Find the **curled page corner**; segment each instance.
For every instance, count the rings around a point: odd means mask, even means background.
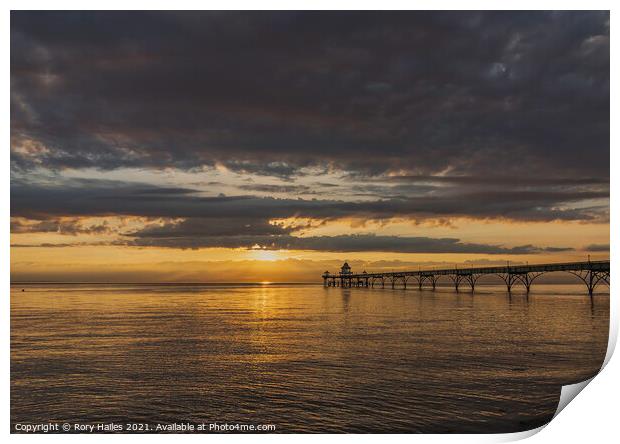
[[[598,373],[590,378],[581,382],[569,385],[562,386],[559,403],[555,413],[553,419],[585,388],[605,367],[611,358],[615,349],[617,338],[617,330],[616,325],[612,324],[610,327],[607,352],[603,363]]]
[[[542,430],[577,396],[606,366],[614,353],[617,340],[618,331],[616,322],[610,322],[610,328],[607,352],[603,363],[598,373],[590,378],[574,384],[566,385],[562,386],[558,406],[551,421],[539,427],[529,430],[503,435],[497,442],[513,442],[522,440],[530,437],[536,434]]]
[[[536,428],[524,431],[511,433],[507,434],[503,434],[501,438],[495,442],[513,442],[522,440],[530,437],[536,434],[546,427],[548,423],[543,425]]]
[[[559,403],[553,418],[554,418],[579,394],[596,376],[595,374],[594,376],[586,380],[574,384],[562,386]],[[600,373],[606,366],[614,353],[618,334],[618,325],[610,319],[610,325],[608,345],[604,361],[598,373]]]
[[[588,379],[574,384],[562,386],[558,406],[551,421],[543,425],[536,428],[520,432],[503,435],[503,439],[500,439],[499,442],[513,442],[522,440],[530,437],[536,434],[542,430],[574,399],[596,376],[596,375]]]
[[[580,393],[596,376],[596,375],[588,379],[575,384],[567,385],[562,386],[559,403],[555,413],[553,419]]]
[[[608,340],[608,345],[604,361],[598,373],[592,377],[588,379],[575,384],[562,386],[560,398],[557,409],[553,417],[553,419],[590,383],[606,366],[614,353],[617,341],[618,333],[618,323],[614,321],[613,316],[614,311],[610,311],[610,326]]]

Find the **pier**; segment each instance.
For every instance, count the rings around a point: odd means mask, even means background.
[[[591,297],[596,286],[603,282],[609,286],[610,280],[610,261],[588,261],[578,262],[509,266],[458,268],[409,271],[369,273],[365,271],[357,274],[352,272],[350,266],[345,262],[339,273],[333,274],[327,271],[322,275],[325,287],[375,287],[375,285],[385,288],[386,283],[393,288],[400,286],[406,289],[408,284],[417,286],[420,290],[425,287],[435,289],[438,282],[442,278],[448,280],[458,292],[462,285],[468,286],[473,293],[478,280],[484,275],[495,275],[501,278],[510,293],[515,285],[523,285],[528,293],[534,280],[546,273],[555,272],[566,272],[578,277],[586,286]]]

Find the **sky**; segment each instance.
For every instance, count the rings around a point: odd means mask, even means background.
[[[610,117],[609,12],[18,12],[11,15],[11,281],[116,282],[317,282],[325,269],[335,272],[346,259],[357,272],[479,265],[538,263],[609,258],[609,177]]]

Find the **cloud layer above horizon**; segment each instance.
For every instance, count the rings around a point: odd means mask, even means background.
[[[518,223],[562,222],[607,226],[609,219],[609,13],[603,12],[13,12],[11,16],[11,192],[12,234],[53,233],[69,237],[93,235],[92,244],[176,248],[252,248],[350,252],[532,254],[572,250],[568,245],[533,245],[525,237],[507,245],[501,238],[491,242],[473,241],[457,230],[454,236],[430,236],[415,229],[421,223],[450,225],[456,219]],[[397,219],[412,222],[409,232],[323,233],[312,230],[340,220],[374,221],[386,225]],[[118,228],[105,218],[134,218],[142,223]],[[591,251],[603,251],[604,243],[594,238]],[[83,220],[98,217],[90,226]]]

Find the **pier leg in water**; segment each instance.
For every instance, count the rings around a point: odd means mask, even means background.
[[[517,278],[516,275],[512,274],[509,272],[505,273],[500,273],[496,274],[505,282],[507,289],[507,291],[510,295],[512,288],[512,287],[515,282]]]
[[[478,279],[479,279],[481,275],[477,275],[472,273],[473,274],[468,275],[466,279],[470,285],[472,294],[474,293],[475,289],[475,285]]]
[[[608,285],[609,285],[610,281],[610,274],[608,270],[596,271],[590,269],[588,270],[569,271],[569,272],[582,280],[587,287],[588,293],[591,298],[593,297],[594,290],[598,284],[602,281]]]
[[[459,290],[459,288],[462,277],[461,275],[455,274],[454,276],[450,276],[451,280],[452,279],[455,289],[455,290],[458,294]]]

